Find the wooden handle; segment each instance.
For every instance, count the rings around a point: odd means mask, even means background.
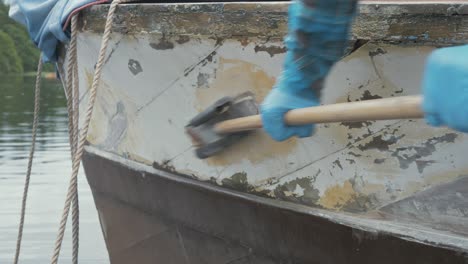
[[[315,123],[350,122],[355,122],[373,120],[412,119],[410,118],[422,118],[424,115],[421,109],[422,100],[422,96],[404,96],[400,97],[370,100],[344,103],[340,103],[292,110],[286,113],[285,120],[288,125],[301,125]],[[218,133],[231,133],[262,128],[262,122],[259,115],[244,117],[221,122],[215,125],[215,131]]]

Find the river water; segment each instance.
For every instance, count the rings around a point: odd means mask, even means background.
[[[66,102],[61,85],[57,80],[43,80],[41,95],[41,108],[35,158],[33,165],[29,193],[21,254],[20,263],[49,263],[64,204],[71,169],[71,163],[68,139]],[[0,263],[12,263],[16,244],[20,209],[31,139],[31,129],[33,117],[34,99],[34,78],[28,77],[17,77],[0,76]],[[109,263],[108,257],[92,195],[81,167],[79,178],[80,216],[80,250],[79,263]],[[71,219],[69,218],[66,235],[60,257],[60,263],[71,263]]]

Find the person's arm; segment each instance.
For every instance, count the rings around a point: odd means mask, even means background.
[[[348,42],[348,33],[353,20],[358,0],[301,0],[291,3],[289,10],[288,34],[285,40],[287,51],[282,74],[278,79],[274,88],[265,99],[261,107],[261,113],[264,129],[273,139],[281,141],[293,136],[306,137],[313,133],[313,125],[297,126],[288,126],[284,124],[283,115],[291,109],[314,106],[319,104],[322,84],[330,69],[343,55]]]

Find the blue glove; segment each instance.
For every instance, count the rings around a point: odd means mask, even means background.
[[[459,131],[468,133],[468,45],[463,46],[438,49],[431,54],[427,61],[423,81],[423,92],[424,96],[423,107],[425,114],[426,121],[431,125],[436,126],[446,126]]]
[[[354,16],[357,0],[342,0],[338,1],[324,0],[295,1],[290,5],[288,26],[289,32],[285,40],[287,50],[283,71],[274,88],[266,98],[260,108],[264,130],[275,140],[282,141],[294,136],[307,137],[313,133],[314,125],[294,126],[289,126],[284,123],[284,114],[290,110],[318,105],[323,81],[334,63],[342,57],[347,44],[349,28]]]
[[[314,125],[293,126],[289,126],[285,124],[283,119],[286,112],[293,109],[300,108],[310,107],[318,105],[320,103],[311,90],[306,90],[302,93],[291,93],[286,89],[282,89],[277,87],[270,92],[261,105],[262,121],[264,130],[276,141],[283,141],[293,136],[304,137],[308,137],[313,133]]]

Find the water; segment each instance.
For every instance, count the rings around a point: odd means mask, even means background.
[[[60,219],[62,212],[71,170],[71,163],[68,139],[66,102],[60,82],[53,80],[43,80],[41,95],[41,108],[35,158],[33,165],[29,192],[20,263],[49,263]],[[13,261],[17,235],[20,209],[31,139],[31,129],[33,117],[34,89],[34,78],[26,77],[10,77],[0,76],[0,263],[9,263]],[[79,176],[80,216],[80,263],[109,263],[108,257],[92,195],[81,168]],[[60,257],[60,263],[71,263],[71,219],[69,218],[66,235]]]

